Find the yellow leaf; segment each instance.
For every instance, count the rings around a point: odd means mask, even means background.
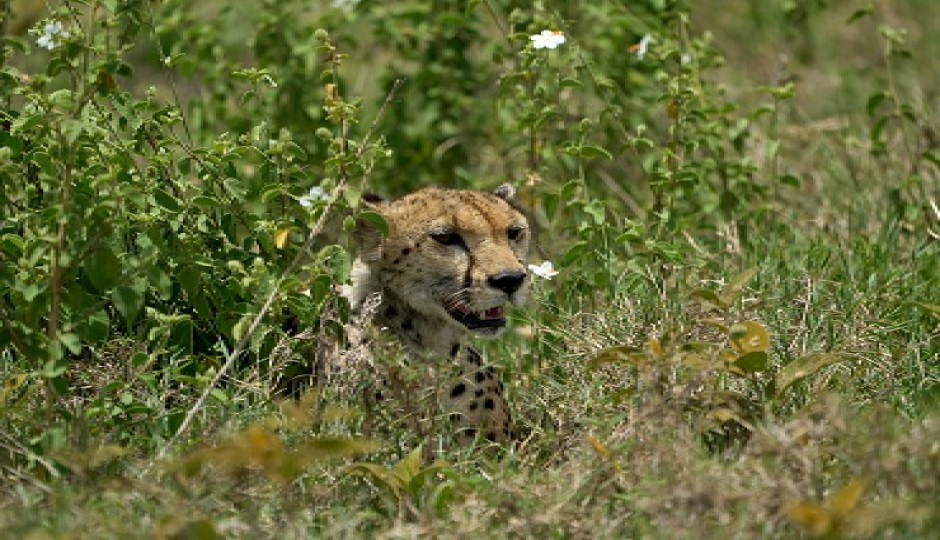
[[[610,462],[615,472],[620,473],[622,470],[619,464],[613,460],[612,453],[598,440],[592,434],[587,434],[585,437],[588,442],[601,457]]]
[[[650,337],[649,342],[649,348],[652,353],[656,356],[663,356],[663,350],[658,340],[654,337]]]
[[[734,411],[728,408],[715,408],[708,412],[708,415],[714,418],[720,422],[725,423],[733,421],[738,421],[739,417]]]
[[[831,516],[828,510],[812,502],[804,502],[792,506],[787,509],[787,514],[791,520],[806,529],[812,534],[816,536],[823,536],[828,534],[834,529],[834,524]]]
[[[274,234],[274,240],[275,246],[279,249],[283,249],[286,243],[292,229],[291,226],[287,228],[277,230]]]
[[[21,386],[27,381],[28,377],[26,374],[17,374],[4,381],[0,387],[0,403],[5,402],[10,394]]]
[[[856,507],[867,484],[866,479],[857,479],[842,488],[830,497],[828,504],[831,512],[835,518],[840,520],[846,518]]]
[[[736,301],[747,284],[758,272],[758,268],[752,268],[744,271],[732,278],[728,284],[723,289],[719,296],[720,299],[725,306],[730,306]]]
[[[705,357],[699,354],[693,353],[682,353],[677,356],[680,363],[684,366],[696,369],[704,370],[713,367],[713,362],[710,361]]]
[[[792,361],[785,366],[777,373],[776,380],[776,392],[779,396],[789,387],[800,380],[816,373],[822,369],[830,365],[851,360],[854,358],[846,353],[810,353]]]
[[[630,364],[638,367],[642,367],[650,364],[648,354],[640,348],[625,346],[616,346],[604,349],[597,353],[597,355],[588,362],[587,367],[591,370],[597,369],[607,364],[615,363],[622,364]]]
[[[393,468],[393,472],[400,477],[406,486],[410,481],[421,469],[422,456],[421,455],[421,446],[419,445],[397,463]]]
[[[722,321],[717,319],[713,319],[709,318],[710,319],[702,319],[701,322],[706,325],[711,326],[725,333],[729,331],[728,326]]]
[[[674,120],[678,118],[679,113],[679,109],[675,101],[669,100],[664,103],[665,110],[671,119],[672,118]]]
[[[591,434],[587,434],[585,437],[597,453],[606,459],[610,459],[611,455],[610,451]]]
[[[730,329],[729,334],[732,345],[739,353],[747,353],[757,351],[765,351],[769,348],[770,338],[769,334],[765,327],[761,324],[753,321],[744,321],[733,324]]]
[[[277,436],[270,432],[256,425],[252,425],[245,432],[243,436],[243,442],[248,453],[247,457],[250,463],[259,463],[266,467],[274,464],[277,460],[283,456],[283,448],[281,442]]]

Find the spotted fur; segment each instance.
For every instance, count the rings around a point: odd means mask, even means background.
[[[509,305],[520,306],[525,299],[527,284],[525,259],[530,237],[526,218],[511,204],[512,188],[504,184],[493,193],[432,188],[423,189],[396,200],[386,201],[374,196],[364,196],[364,205],[382,216],[390,229],[385,237],[369,223],[361,223],[357,241],[360,252],[353,269],[353,285],[344,292],[355,309],[361,307],[369,297],[381,297],[371,323],[399,341],[412,358],[435,365],[437,396],[443,414],[465,439],[484,439],[500,443],[512,437],[512,422],[502,386],[492,366],[486,364],[480,353],[466,342],[471,335],[494,337],[504,331]]]

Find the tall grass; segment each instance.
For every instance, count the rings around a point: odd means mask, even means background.
[[[930,538],[939,527],[940,368],[940,191],[936,101],[939,41],[930,25],[940,8],[926,0],[867,5],[854,2],[506,2],[290,2],[252,4],[13,2],[5,7],[0,92],[0,382],[0,536],[14,538],[556,537],[561,538]],[[451,449],[419,438],[382,411],[365,411],[356,391],[363,374],[330,373],[336,384],[285,401],[278,382],[307,368],[310,358],[356,360],[363,352],[345,346],[346,333],[360,325],[334,291],[347,280],[354,249],[348,236],[363,190],[394,196],[429,184],[486,189],[514,181],[538,235],[531,259],[552,261],[561,272],[552,280],[533,278],[530,306],[514,314],[514,334],[482,345],[504,380],[523,437],[516,446],[496,451]],[[555,49],[534,49],[528,37],[545,29],[562,31],[567,41]]]

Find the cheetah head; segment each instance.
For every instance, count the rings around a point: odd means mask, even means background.
[[[514,192],[510,186],[502,185],[493,193],[476,191],[426,188],[394,200],[385,200],[373,195],[363,196],[364,204],[384,218],[390,230],[384,237],[368,224],[360,226],[358,240],[360,255],[354,275],[354,288],[360,297],[375,291],[390,295],[427,318],[485,336],[495,336],[505,328],[507,321],[507,306],[522,304],[527,291],[526,258],[530,234],[526,218],[510,201]]]

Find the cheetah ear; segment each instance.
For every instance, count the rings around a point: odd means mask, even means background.
[[[370,192],[362,193],[361,200],[365,203],[367,203],[367,206],[381,203],[386,201],[385,199],[379,195]]]
[[[368,262],[380,260],[382,253],[383,235],[378,224],[362,215],[356,218],[356,224],[353,235],[353,239],[358,249],[359,257]],[[363,209],[377,213],[381,216],[381,207],[388,201],[378,195],[371,193],[364,193],[361,197]]]
[[[511,185],[507,183],[499,186],[494,192],[497,196],[507,201],[511,200],[515,194],[515,188]]]

